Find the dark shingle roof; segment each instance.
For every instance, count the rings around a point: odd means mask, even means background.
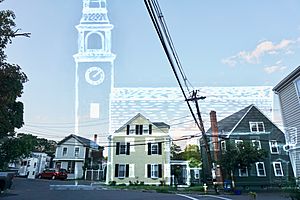
[[[84,146],[86,147],[97,148],[100,146],[93,141],[83,137],[76,135],[72,134],[66,137],[62,140],[59,143],[58,141],[58,145],[60,145],[64,143],[66,141],[73,137],[75,139],[79,142]]]
[[[217,122],[218,124],[218,129],[221,133],[222,135],[222,132],[226,133],[226,134],[231,132],[240,121],[248,112],[254,105],[252,104],[235,113]],[[209,128],[207,132],[209,135],[211,132],[211,128]]]
[[[169,130],[170,127],[171,126],[163,122],[153,122],[153,125],[157,126],[159,128],[168,128]]]

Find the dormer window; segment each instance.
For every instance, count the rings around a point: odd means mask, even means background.
[[[253,132],[265,132],[265,130],[264,123],[262,122],[249,122],[250,127],[250,131]]]

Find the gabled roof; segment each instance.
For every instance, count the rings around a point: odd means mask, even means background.
[[[93,141],[83,137],[73,134],[72,134],[66,137],[62,140],[60,142],[59,141],[57,145],[61,145],[62,144],[71,138],[74,138],[75,139],[84,146],[87,147],[93,148],[97,148],[98,149],[99,147],[100,146]]]
[[[138,113],[137,115],[132,118],[126,123],[121,127],[115,131],[115,133],[119,132],[124,129],[127,125],[132,123],[132,122],[138,118],[143,118],[148,121],[149,124],[152,124],[158,128],[170,128],[170,126],[163,122],[152,122],[141,114],[142,113]]]
[[[279,92],[282,88],[292,81],[296,79],[296,78],[300,76],[300,66],[298,66],[298,67],[282,80],[273,88],[273,90],[275,93]]]
[[[223,131],[220,133],[221,135],[224,130],[224,132],[227,136],[228,132],[230,134],[240,122],[253,107],[256,107],[252,104],[243,109],[217,122],[218,124],[218,130],[221,131]],[[207,133],[211,133],[211,128],[208,129]]]

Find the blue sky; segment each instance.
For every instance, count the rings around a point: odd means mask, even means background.
[[[300,0],[260,0],[246,1],[230,0],[226,1],[176,0],[162,0],[160,4],[181,61],[190,82],[195,86],[274,86],[289,73],[299,65],[300,41]],[[54,131],[50,125],[57,122],[65,123],[64,130],[58,129],[57,134],[68,134],[73,132],[74,112],[74,85],[75,63],[72,56],[77,52],[77,32],[75,28],[81,18],[82,0],[76,0],[6,0],[0,5],[0,9],[10,9],[15,11],[17,27],[26,32],[31,32],[31,38],[16,38],[6,51],[9,61],[20,65],[29,78],[29,82],[25,84],[24,94],[22,100],[25,104],[25,118],[26,126],[24,130],[31,130],[43,137],[53,137]],[[178,86],[158,39],[145,7],[143,0],[107,0],[110,20],[114,26],[112,40],[112,48],[117,57],[115,61],[115,87],[161,87]],[[49,123],[49,126],[37,127],[38,123]]]

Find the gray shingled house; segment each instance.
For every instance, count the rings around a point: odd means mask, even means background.
[[[283,148],[285,141],[284,133],[254,105],[249,105],[249,106],[217,122],[215,116],[215,123],[213,118],[211,118],[212,127],[207,132],[211,153],[213,160],[218,160],[226,150],[226,143],[230,141],[236,144],[241,142],[248,141],[258,148],[264,149],[269,153],[263,161],[255,163],[250,169],[245,168],[243,169],[235,169],[234,174],[237,189],[238,188],[246,189],[253,188],[264,188],[276,186],[280,186],[286,183],[292,175],[292,171],[288,154]],[[205,153],[202,142],[201,140],[201,152],[203,160],[204,178],[208,180],[211,178],[211,173],[207,166],[207,156]],[[223,183],[222,174],[222,166],[218,166],[216,175],[219,182]]]

